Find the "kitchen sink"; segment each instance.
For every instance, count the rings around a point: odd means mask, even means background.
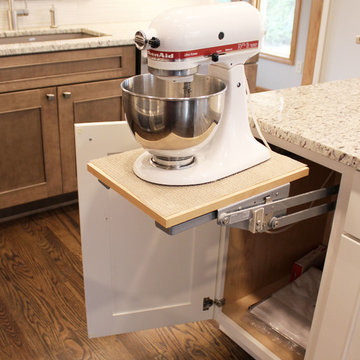
[[[93,32],[80,30],[78,31],[55,32],[49,33],[42,33],[12,34],[4,36],[0,36],[0,45],[10,44],[29,43],[48,41],[68,40],[75,39],[90,38],[104,36],[106,35],[104,34]]]

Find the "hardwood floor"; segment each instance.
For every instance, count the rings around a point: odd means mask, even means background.
[[[73,205],[9,222],[0,224],[0,359],[31,360],[86,360],[159,360],[192,359],[237,359],[248,360],[253,359],[215,327],[215,321],[201,322],[94,339],[87,338],[82,271],[81,248],[79,229],[78,208]]]

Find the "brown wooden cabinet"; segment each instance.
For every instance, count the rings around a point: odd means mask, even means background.
[[[123,120],[120,83],[123,79],[135,74],[135,48],[131,46],[109,48],[71,51],[1,57],[0,66],[0,210],[13,206],[47,198],[52,196],[76,191],[77,187],[75,163],[74,123]]]
[[[62,192],[59,139],[56,100],[55,102],[56,89],[55,87],[4,94],[0,94],[0,208],[3,208],[59,194]]]

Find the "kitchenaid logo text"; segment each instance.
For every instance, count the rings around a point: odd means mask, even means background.
[[[163,52],[148,50],[148,56],[155,58],[162,59],[167,59],[172,60],[170,59],[175,59],[175,53],[171,52]]]
[[[222,53],[226,53],[234,51],[253,49],[257,49],[259,46],[259,41],[255,40],[257,41],[252,41],[233,44],[218,47],[214,47],[192,50],[189,51],[171,52],[152,50],[147,50],[148,57],[154,59],[159,60],[172,61],[199,56],[209,56],[215,53],[221,54]]]

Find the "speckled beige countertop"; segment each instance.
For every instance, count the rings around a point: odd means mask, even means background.
[[[352,167],[360,172],[360,78],[347,80],[330,82],[319,84],[252,94],[250,97],[254,113],[265,136],[269,134],[286,141]]]
[[[84,32],[95,36],[93,37],[77,39],[22,43],[14,44],[0,44],[0,56],[17,55],[35,53],[58,51],[93,48],[129,45],[134,44],[134,35],[137,30],[146,29],[149,23],[139,22],[125,22],[123,23],[93,24],[77,26],[62,26],[52,29],[48,27],[35,29],[12,31],[0,31],[0,38],[17,36],[30,35],[48,34],[72,32]]]

